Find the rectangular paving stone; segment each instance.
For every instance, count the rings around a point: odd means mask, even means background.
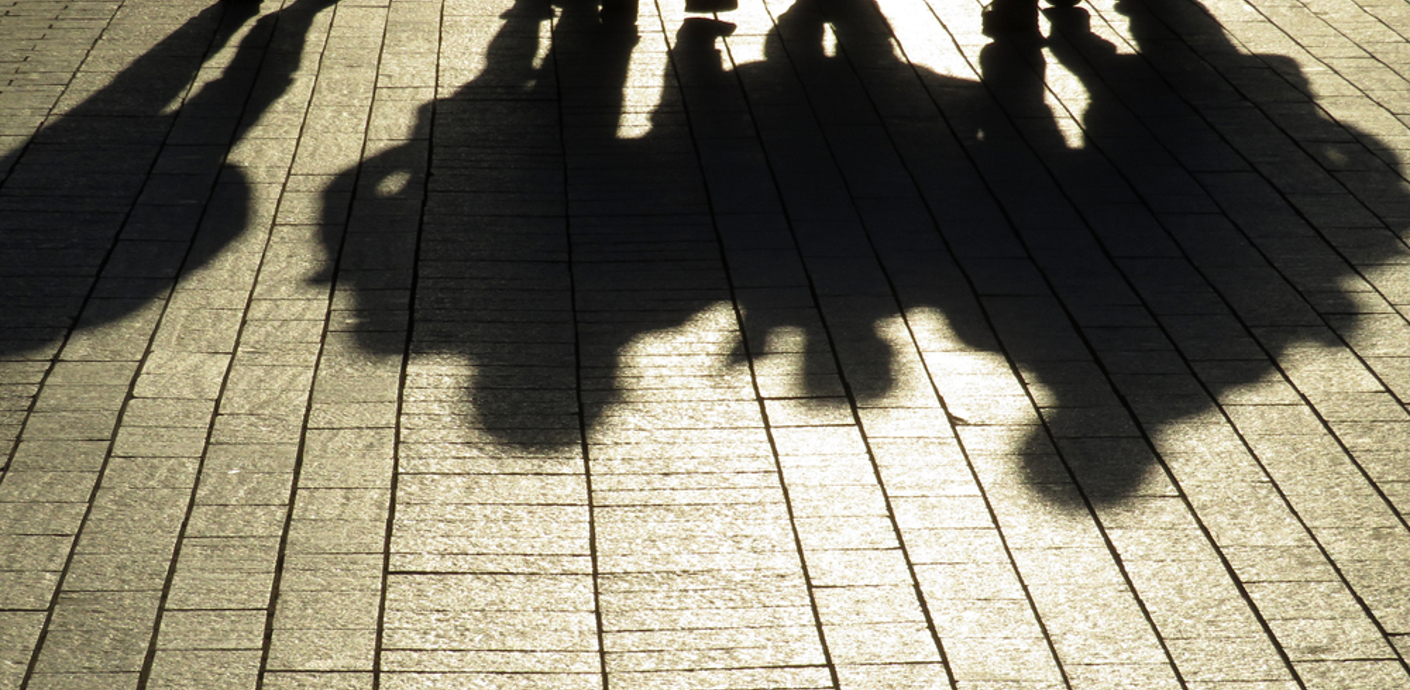
[[[251,650],[263,648],[266,614],[261,610],[207,610],[203,611],[168,611],[164,613],[157,644],[159,649],[182,650]]]
[[[159,650],[154,658],[149,683],[155,687],[168,687],[214,688],[219,687],[242,688],[255,687],[257,683],[259,656],[255,650],[206,650],[196,651],[174,650]]]

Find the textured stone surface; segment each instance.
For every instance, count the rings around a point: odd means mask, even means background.
[[[1147,0],[1044,10],[1036,32],[983,36],[978,2],[758,0],[713,17],[643,2],[636,27],[604,26],[581,0],[223,0],[9,1],[0,17],[0,690],[93,688],[836,689],[1410,688],[1410,322],[1410,69],[1410,20],[1403,3]]]

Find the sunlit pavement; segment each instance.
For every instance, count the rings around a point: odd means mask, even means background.
[[[601,25],[590,2],[537,0],[223,0],[0,0],[0,689],[867,689],[1405,690],[1410,687],[1410,245],[1410,5],[1404,0],[1103,0],[1044,11],[1036,31],[982,36],[980,5],[970,0],[749,0],[721,15],[687,14],[682,2],[641,6],[637,25]]]

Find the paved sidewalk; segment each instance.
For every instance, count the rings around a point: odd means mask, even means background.
[[[978,690],[1407,690],[1410,680],[1410,5],[1404,0],[1103,0],[1044,11],[1040,35],[983,36],[974,0],[749,0],[716,19],[644,2],[636,30],[603,27],[583,0],[223,0],[0,0],[0,689],[673,690],[713,689]]]

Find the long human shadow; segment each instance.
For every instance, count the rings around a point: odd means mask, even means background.
[[[1090,14],[1083,8],[1049,8],[1052,35],[1046,42],[1056,60],[1075,73],[1091,97],[1082,121],[1088,146],[1056,159],[1051,171],[1063,193],[1081,210],[1107,264],[1121,272],[1105,298],[1093,300],[1078,288],[1066,305],[1106,378],[1116,384],[1121,402],[1149,432],[1187,420],[1208,419],[1216,400],[1232,400],[1239,387],[1269,379],[1292,350],[1313,351],[1354,338],[1364,311],[1353,293],[1370,291],[1374,273],[1404,262],[1410,252],[1392,224],[1410,210],[1403,172],[1371,135],[1331,119],[1319,106],[1305,73],[1291,57],[1241,52],[1203,6],[1186,0],[1145,0],[1118,4],[1139,54],[1123,54],[1090,30]],[[1057,401],[1048,422],[1090,501],[1115,501],[1137,490],[1155,457],[1138,443],[1114,453],[1119,444],[1081,444],[1081,434],[1127,436],[1120,424],[1094,424],[1078,403],[1075,416],[1064,409],[1064,395],[1077,402],[1088,390],[1064,392],[1063,378],[1083,380],[1061,370],[1054,377]],[[1091,267],[1092,252],[1072,251],[1072,266]],[[1088,201],[1123,185],[1127,189],[1105,204]],[[1303,380],[1299,384],[1336,391],[1341,383]],[[1056,283],[1072,280],[1072,270],[1050,269]],[[1125,327],[1125,343],[1111,344],[1108,333]],[[1058,490],[1053,498],[1070,501],[1071,494]]]
[[[1045,104],[1041,37],[1002,36],[980,54],[983,83],[932,72],[902,60],[889,48],[887,21],[869,0],[801,0],[780,17],[759,61],[727,70],[717,49],[727,24],[687,19],[671,49],[671,81],[644,137],[617,136],[635,32],[599,25],[591,3],[562,3],[547,58],[538,56],[540,26],[555,16],[547,0],[519,0],[489,45],[485,70],[455,94],[423,106],[416,127],[431,139],[393,148],[345,172],[330,190],[356,189],[345,246],[337,194],[330,192],[324,242],[341,259],[336,280],[354,289],[361,345],[372,352],[401,354],[406,289],[378,266],[415,259],[413,355],[449,355],[470,365],[459,415],[496,444],[534,452],[572,447],[606,418],[639,371],[622,369],[625,346],[731,300],[742,312],[753,348],[785,334],[799,363],[796,395],[876,401],[898,387],[894,352],[875,327],[906,310],[928,307],[948,317],[952,333],[971,349],[1000,352],[1042,390],[1045,425],[1014,446],[1032,458],[1051,458],[1054,436],[1091,502],[1118,501],[1134,492],[1155,461],[1130,419],[1154,428],[1212,411],[1217,396],[1273,372],[1272,356],[1330,334],[1324,314],[1339,314],[1341,330],[1355,327],[1353,299],[1339,287],[1357,274],[1308,214],[1290,203],[1280,172],[1293,160],[1309,175],[1369,137],[1323,117],[1310,97],[1291,97],[1305,82],[1293,61],[1277,56],[1239,55],[1200,6],[1185,0],[1154,0],[1132,10],[1132,33],[1143,54],[1122,56],[1086,29],[1082,9],[1054,15],[1053,53],[1083,79],[1092,99],[1082,123],[1091,146],[1071,147]],[[861,223],[837,222],[837,177],[861,188],[888,155],[904,160],[915,194],[862,199]],[[817,129],[818,122],[883,125],[891,137],[828,152],[790,145],[788,128]],[[1219,98],[1238,114],[1276,110],[1302,129],[1212,129],[1189,104]],[[1226,70],[1280,79],[1284,90],[1235,89],[1188,48],[1190,36],[1222,53]],[[1357,264],[1387,262],[1407,252],[1393,233],[1368,231],[1354,239]],[[378,229],[373,208],[384,202],[424,203],[420,231]],[[1188,81],[1164,82],[1149,64],[1172,55],[1206,70]],[[829,259],[871,254],[885,279],[828,271]],[[1362,148],[1355,158],[1390,191],[1399,172]],[[1083,451],[1082,439],[1131,438],[1131,452]],[[1316,185],[1332,202],[1361,205],[1350,189]],[[706,169],[712,197],[678,193]],[[740,246],[775,262],[761,267],[736,260]],[[1035,486],[1053,488],[1050,466],[1032,465]],[[679,135],[685,112],[701,150]],[[823,50],[827,25],[838,35],[839,51]],[[1170,133],[1146,128],[1154,120],[1187,127]],[[832,374],[839,362],[849,385],[839,390]],[[782,206],[747,200],[773,197],[784,189]],[[730,139],[766,140],[734,151]],[[1382,197],[1387,207],[1405,208],[1403,197]],[[1049,498],[1068,501],[1072,492],[1054,488]],[[1300,247],[1292,262],[1276,248]]]
[[[1288,352],[1354,339],[1361,310],[1353,293],[1369,290],[1368,272],[1403,262],[1410,252],[1390,225],[1410,210],[1403,173],[1371,136],[1329,118],[1319,107],[1301,68],[1290,57],[1242,53],[1203,6],[1188,0],[1150,0],[1120,4],[1139,52],[1125,55],[1091,31],[1085,8],[1049,8],[1052,33],[999,35],[978,56],[984,86],[918,69],[958,147],[911,145],[926,138],[896,138],[955,262],[978,302],[985,328],[976,326],[971,295],[913,292],[898,279],[926,250],[917,238],[870,223],[867,231],[906,306],[930,306],[947,315],[956,335],[972,348],[1000,350],[1036,393],[1044,424],[1018,444],[1032,487],[1057,503],[1118,501],[1139,490],[1157,459],[1145,436],[1186,420],[1202,424],[1236,388],[1268,378]],[[1072,146],[1047,104],[1043,48],[1079,77],[1091,100],[1081,118],[1084,146]],[[821,0],[812,4],[831,23],[845,49],[848,32],[885,34],[870,3]],[[808,22],[808,37],[788,55],[795,63],[828,61],[816,48],[820,31]],[[1080,494],[1054,472],[1056,452],[1079,483]],[[880,88],[871,94],[880,112],[901,111]],[[992,198],[1003,202],[1003,220],[983,219]],[[938,175],[930,167],[962,156],[964,163]],[[862,70],[878,70],[874,51],[862,54]],[[963,183],[970,176],[984,181],[982,188]],[[788,34],[787,13],[778,28]]]
[[[0,332],[0,358],[41,359],[53,357],[67,334],[119,320],[145,308],[168,292],[179,273],[206,265],[249,227],[252,191],[246,173],[226,157],[291,85],[314,14],[333,4],[332,0],[298,0],[282,10],[262,16],[241,40],[219,76],[172,109],[209,58],[224,47],[259,10],[255,0],[232,0],[207,6],[115,75],[103,86],[40,130],[6,162],[0,187],[0,297],[7,305]]]

